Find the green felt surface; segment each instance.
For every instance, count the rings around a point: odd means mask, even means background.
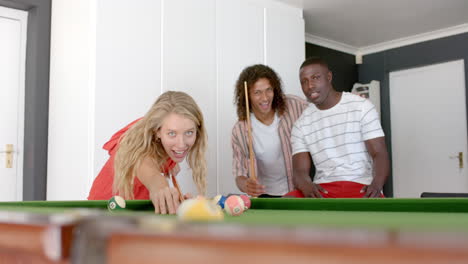
[[[398,198],[374,199],[313,199],[281,198],[252,198],[252,209],[286,210],[325,211],[350,211],[391,212],[440,212],[463,213],[468,213],[468,198],[427,198],[423,199],[419,198],[407,199]],[[94,208],[107,209],[107,200],[84,201],[35,201],[13,202],[0,202],[0,209],[3,207],[11,207],[48,208]],[[153,211],[154,208],[150,200],[126,200],[126,207],[129,210],[144,211]]]
[[[349,228],[375,228],[421,230],[454,230],[462,232],[468,232],[468,199],[462,198],[397,199],[393,198],[379,199],[305,199],[283,198],[279,199],[255,198],[252,201],[252,208],[239,217],[227,216],[223,222],[250,225],[262,225],[291,227],[306,226]],[[135,200],[133,201],[126,201],[128,210],[109,213],[107,209],[107,201],[42,201],[20,202],[0,202],[0,211],[17,211],[44,214],[69,212],[81,208],[96,210],[100,209],[103,214],[126,215],[152,215],[154,209],[150,200]]]
[[[468,213],[468,198],[410,198],[406,199],[402,198],[368,199],[316,199],[278,198],[252,198],[252,209],[292,210],[320,210],[343,211],[361,211],[404,212],[453,212]],[[35,201],[13,202],[0,202],[0,208],[4,206],[15,207],[40,207],[87,208],[107,208],[107,200],[99,200],[97,201]],[[147,200],[126,200],[126,208],[132,210],[154,210],[151,201]]]
[[[289,198],[270,199],[260,198],[252,198],[252,208],[259,209],[290,210],[320,210],[343,211],[364,211],[387,212],[453,212],[468,213],[468,198],[462,198],[397,198],[351,199],[315,199],[311,198],[307,199]]]
[[[229,216],[225,218],[224,222],[253,225],[269,225],[289,227],[308,226],[333,227],[344,228],[363,228],[378,229],[382,228],[391,229],[424,230],[433,230],[456,231],[468,232],[468,214],[452,213],[405,212],[390,212],[327,211],[322,211],[316,210],[312,211],[300,210],[278,210],[257,209],[245,211],[243,215],[237,217]]]
[[[89,201],[86,200],[82,201],[35,201],[13,202],[0,202],[0,209],[4,207],[15,207],[22,208],[20,207],[35,208],[86,208],[93,209],[91,208],[102,209],[107,209],[107,200],[95,200]],[[126,200],[126,208],[130,210],[143,211],[153,211],[154,208],[150,200]]]

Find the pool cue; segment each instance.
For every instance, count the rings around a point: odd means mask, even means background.
[[[173,173],[170,173],[170,177],[172,181],[173,185],[177,190],[179,194],[179,198],[182,203],[184,200],[184,198],[179,186],[177,182],[176,177],[171,174]]]
[[[248,138],[248,142],[250,161],[250,177],[255,180],[256,180],[256,176],[254,162],[254,158],[253,160],[254,154],[252,144],[251,124],[250,119],[249,103],[247,82],[245,80],[244,82],[245,93],[246,105],[246,114],[247,122]]]

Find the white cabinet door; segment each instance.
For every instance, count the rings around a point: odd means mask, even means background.
[[[297,9],[275,8],[266,8],[265,15],[265,63],[273,68],[279,74],[282,79],[285,93],[292,94],[305,98],[300,85],[299,78],[299,68],[305,57],[305,36],[304,21],[301,15],[302,10]]]
[[[98,37],[96,43],[96,70],[95,113],[94,176],[96,176],[108,158],[108,153],[102,149],[102,145],[117,131],[132,121],[144,115],[162,92],[161,79],[162,58],[161,53],[161,17],[162,13],[160,1],[148,0],[141,0],[136,3],[131,3],[126,0],[98,0],[96,33]]]
[[[0,101],[0,177],[2,180],[0,192],[0,201],[22,201],[23,181],[23,152],[24,130],[24,101],[25,79],[25,61],[27,22],[27,12],[8,8],[0,7]],[[12,145],[12,149],[13,153],[6,153],[7,149],[6,145]]]
[[[422,192],[468,192],[467,154],[467,141],[465,89],[465,72],[463,59],[458,61],[450,62],[390,73],[390,102],[391,116],[394,193],[394,197],[419,197]],[[457,156],[460,151],[463,155],[461,168]]]
[[[217,0],[216,11],[216,19],[217,67],[217,102],[218,122],[218,160],[217,175],[219,194],[240,193],[235,183],[235,176],[232,175],[232,160],[231,135],[231,130],[237,119],[236,109],[233,102],[234,98],[235,83],[242,70],[246,67],[255,64],[264,63],[264,8],[244,1]]]
[[[184,91],[193,97],[203,112],[208,136],[208,148],[207,159],[208,163],[207,188],[207,194],[213,197],[216,193],[216,155],[217,137],[216,84],[216,77],[215,52],[216,48],[215,37],[215,0],[194,1],[190,0],[173,0],[164,2],[163,9],[162,56],[163,64],[162,69],[163,91],[172,90]],[[181,166],[181,171],[178,179],[183,192],[196,193],[191,174],[185,161]]]

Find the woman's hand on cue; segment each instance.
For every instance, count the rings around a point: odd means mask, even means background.
[[[250,178],[246,178],[248,179],[245,182],[245,192],[249,195],[253,197],[257,197],[260,195],[265,193],[265,186],[260,184],[259,184],[258,180]]]

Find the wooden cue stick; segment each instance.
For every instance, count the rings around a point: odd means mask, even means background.
[[[179,192],[179,196],[181,197],[179,197],[181,202],[184,201],[184,198],[179,186],[177,182],[176,177],[173,176],[171,172],[170,175],[170,177],[172,181],[173,185],[177,190]]]
[[[250,161],[250,177],[255,180],[256,180],[256,176],[254,162],[254,154],[252,144],[251,124],[250,119],[248,92],[247,82],[245,80],[244,82],[245,93],[246,105],[246,114],[247,122],[248,138],[248,142]]]

